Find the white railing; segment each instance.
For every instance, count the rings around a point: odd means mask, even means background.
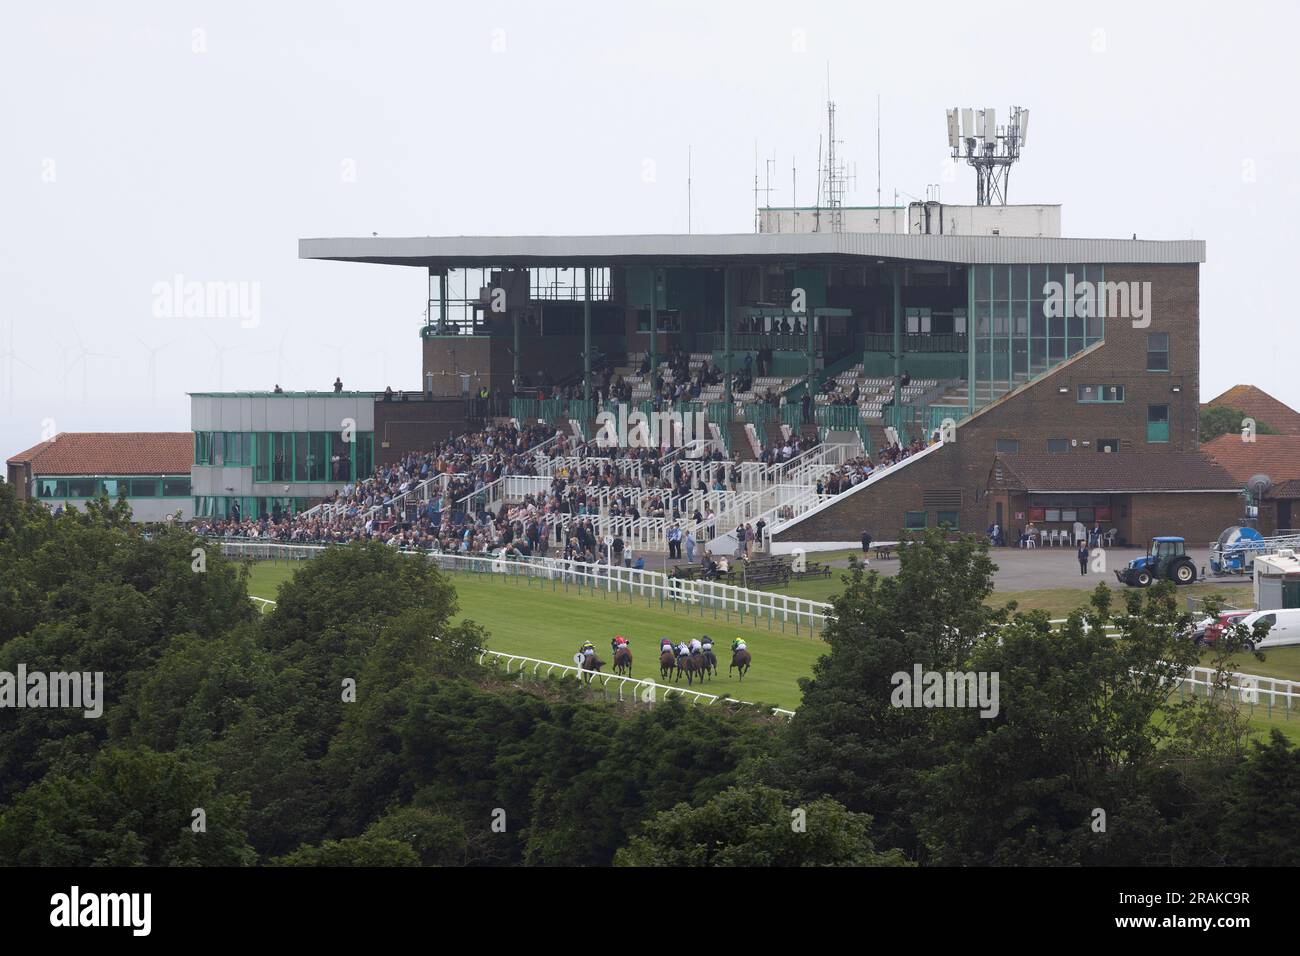
[[[1216,671],[1212,668],[1194,665],[1178,682],[1178,686],[1190,687],[1193,693],[1203,687],[1207,696],[1219,692],[1227,692],[1231,700],[1239,704],[1252,707],[1262,707],[1271,712],[1275,707],[1285,709],[1289,715],[1296,701],[1300,700],[1300,683],[1288,680],[1234,672],[1224,672],[1225,683],[1216,682]]]
[[[659,699],[666,700],[671,694],[691,699],[693,703],[714,704],[721,702],[752,706],[757,704],[723,695],[717,695],[691,689],[660,684],[654,681],[585,670],[576,665],[557,663],[504,652],[482,650],[479,659],[480,665],[489,657],[504,663],[507,675],[514,666],[516,673],[530,672],[533,677],[544,679],[551,676],[573,677],[606,690],[612,685],[618,689],[618,701],[632,700],[636,702],[653,704]],[[793,718],[795,711],[773,707],[771,713]],[[659,658],[655,657],[650,667],[657,666]]]
[[[613,594],[660,599],[661,604],[683,609],[726,611],[752,617],[756,626],[763,619],[771,624],[794,625],[797,634],[804,628],[816,631],[823,629],[831,612],[830,603],[740,587],[719,582],[671,578],[662,573],[626,567],[615,567],[551,558],[510,561],[500,557],[440,552],[404,551],[400,553],[430,560],[449,571],[522,576],[549,581],[565,582]],[[314,558],[332,545],[288,544],[251,539],[213,539],[227,554],[259,560],[304,560]]]
[[[611,568],[557,559],[509,562],[501,558],[421,552],[400,552],[407,555],[425,556],[445,570],[485,573],[585,584],[596,590],[628,595],[655,596],[685,610],[710,607],[752,614],[754,618],[795,624],[797,632],[806,625],[811,632],[823,628],[833,611],[830,604],[737,587],[716,582],[671,579],[660,573],[620,567]],[[1238,672],[1226,672],[1222,683],[1213,667],[1191,666],[1173,685],[1180,690],[1190,688],[1194,695],[1200,687],[1208,695],[1225,691],[1239,705],[1265,708],[1270,715],[1274,708],[1285,709],[1288,719],[1300,698],[1300,682]],[[261,560],[306,560],[318,555],[331,545],[295,545],[214,538],[226,553]],[[616,675],[594,674],[593,679],[607,683],[611,680],[634,684],[644,692],[647,685],[714,702],[721,697]],[[527,662],[553,671],[587,673],[576,667],[502,652],[482,652],[512,662]],[[1105,631],[1118,637],[1119,624],[1106,624]],[[1067,619],[1053,619],[1049,623],[1058,627],[1067,623]],[[273,600],[253,598],[262,604],[275,605]],[[794,712],[777,709],[772,712],[790,715]]]

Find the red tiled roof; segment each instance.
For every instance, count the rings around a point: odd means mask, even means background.
[[[1300,479],[1292,479],[1274,485],[1270,490],[1266,496],[1272,498],[1300,498]]]
[[[1257,387],[1250,385],[1236,385],[1208,402],[1206,406],[1223,406],[1236,409],[1260,423],[1268,425],[1283,435],[1300,435],[1300,413]]]
[[[1166,453],[1154,454],[1078,452],[1056,455],[996,455],[991,483],[1001,487],[1044,493],[1113,493],[1203,491],[1239,491],[1242,484],[1211,459],[1199,453]]]
[[[189,432],[140,433],[136,432],[60,433],[54,439],[43,442],[8,459],[9,464],[30,463],[32,475],[168,475],[189,474],[193,460],[193,434]]]
[[[1239,482],[1243,483],[1255,474],[1267,474],[1275,485],[1288,480],[1300,478],[1300,435],[1269,435],[1257,434],[1252,442],[1242,441],[1241,436],[1235,432],[1222,435],[1202,445],[1201,451],[1210,455]]]

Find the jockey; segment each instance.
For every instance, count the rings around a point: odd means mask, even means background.
[[[690,655],[690,647],[687,641],[684,639],[677,644],[677,655],[680,657],[685,657]]]
[[[745,650],[747,646],[745,640],[739,637],[735,637],[732,642],[731,647],[733,653],[738,651]]]
[[[628,640],[621,635],[616,635],[611,642],[611,649],[616,653],[621,648],[630,648],[630,644]]]
[[[666,637],[661,637],[661,654],[664,650],[673,651],[673,646],[671,640]]]
[[[580,652],[587,657],[593,657],[595,654],[595,645],[590,641],[586,641],[581,645]]]
[[[713,647],[713,641],[708,635],[704,635],[701,639],[701,648],[706,653],[711,652]]]
[[[702,642],[697,638],[692,638],[689,643],[689,647],[692,653],[693,654],[702,652]]]

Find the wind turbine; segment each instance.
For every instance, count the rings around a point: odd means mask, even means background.
[[[178,343],[174,341],[157,346],[151,346],[141,338],[136,336],[137,341],[148,351],[149,355],[147,366],[147,374],[152,405],[157,405],[156,386],[156,375],[157,367],[156,360],[158,352]]]
[[[5,390],[7,411],[11,416],[13,412],[13,397],[14,365],[21,365],[35,372],[40,371],[18,356],[13,347],[14,331],[12,321],[8,326],[8,342],[3,352],[0,352],[0,356],[4,359],[6,367],[5,376]]]
[[[214,350],[218,369],[218,391],[224,391],[224,353],[235,350],[238,346],[221,346],[205,331],[203,336],[208,339]]]
[[[274,355],[276,362],[276,380],[277,384],[283,380],[283,373],[284,367],[287,363],[284,347],[287,336],[287,333],[292,329],[286,329],[282,333],[276,346],[272,349],[266,349],[253,354],[260,355]]]
[[[86,348],[77,329],[74,325],[73,329],[77,344],[72,362],[66,364],[64,369],[65,389],[66,390],[66,375],[80,364],[82,372],[82,387],[81,402],[84,407],[87,395],[88,364],[85,359],[95,357],[116,358],[115,355],[95,351]]]

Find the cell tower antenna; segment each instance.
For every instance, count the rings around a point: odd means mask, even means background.
[[[1012,106],[1010,110],[1010,121],[1002,128],[997,127],[995,109],[954,108],[947,110],[947,127],[949,147],[954,161],[964,160],[977,171],[977,205],[1006,205],[1010,168],[1020,157],[1020,151],[1027,141],[1028,109]]]

